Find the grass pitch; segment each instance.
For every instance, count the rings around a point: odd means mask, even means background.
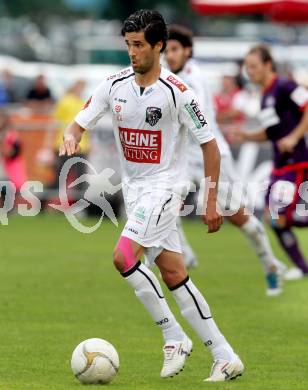
[[[67,390],[84,388],[73,376],[70,369],[70,357],[75,346],[82,340],[93,337],[105,338],[117,348],[120,358],[120,371],[114,381],[107,386],[112,389],[177,390],[186,389],[237,390],[308,390],[308,384],[308,279],[288,283],[283,294],[275,298],[266,298],[265,293],[265,284],[260,264],[239,231],[226,224],[218,234],[207,235],[200,221],[185,222],[185,230],[199,258],[200,267],[190,272],[191,277],[206,296],[218,325],[246,365],[246,374],[237,381],[214,384],[201,382],[209,373],[212,362],[209,353],[182,318],[168,291],[166,295],[176,315],[194,342],[194,352],[187,362],[183,373],[172,379],[162,380],[159,376],[162,363],[162,338],[159,331],[134,295],[131,289],[113,268],[111,254],[121,230],[104,221],[100,230],[90,235],[84,235],[74,230],[62,216],[45,216],[33,218],[11,217],[8,226],[0,226],[0,390]],[[308,254],[307,230],[297,231],[301,238],[303,246]],[[274,248],[279,258],[286,259],[272,237]],[[102,387],[91,385],[91,390]]]

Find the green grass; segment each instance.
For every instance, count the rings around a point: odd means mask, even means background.
[[[115,345],[119,353],[121,364],[119,374],[108,387],[112,389],[167,389],[272,390],[308,390],[308,315],[307,302],[308,280],[288,283],[281,297],[269,298],[265,297],[265,284],[260,265],[239,231],[227,225],[216,235],[206,235],[201,222],[186,222],[185,227],[189,238],[199,257],[200,266],[189,274],[206,296],[219,327],[242,358],[246,366],[246,374],[237,381],[217,384],[202,383],[211,368],[211,356],[180,316],[177,308],[170,298],[171,306],[194,342],[194,352],[187,362],[184,372],[171,380],[163,380],[159,377],[162,361],[162,338],[159,331],[135,297],[131,289],[113,268],[111,255],[120,231],[109,223],[104,223],[99,231],[89,235],[83,235],[72,229],[64,218],[54,215],[32,218],[11,217],[8,226],[0,226],[0,390],[7,390],[77,390],[83,388],[73,376],[70,369],[70,359],[73,348],[82,340],[93,337],[105,338]],[[303,245],[308,253],[308,242],[304,240],[306,231],[299,231]],[[278,247],[274,245],[277,255],[286,260]]]

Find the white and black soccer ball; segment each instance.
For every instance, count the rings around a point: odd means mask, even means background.
[[[114,378],[118,371],[119,367],[119,356],[114,346],[107,341],[99,338],[91,338],[93,339],[88,339],[80,343],[73,352],[71,362],[71,367],[74,374],[82,383],[91,384],[102,384],[110,382]]]

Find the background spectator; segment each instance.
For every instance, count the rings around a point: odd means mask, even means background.
[[[15,87],[14,89],[13,78],[12,74],[8,69],[4,69],[2,72],[1,76],[0,87],[0,105],[3,105],[12,103],[16,102]]]
[[[85,88],[86,84],[84,80],[77,80],[66,92],[59,100],[56,104],[54,111],[54,117],[58,124],[58,128],[56,138],[55,149],[58,154],[59,146],[61,145],[63,138],[63,132],[66,127],[75,117],[84,105],[85,103],[82,97],[82,94]],[[84,137],[81,143],[81,151],[86,154],[89,150],[89,139],[88,135]]]
[[[4,110],[0,110],[0,155],[3,161],[4,170],[7,177],[15,186],[18,191],[27,179],[26,171],[24,161],[22,157],[21,148],[21,144],[18,133],[14,128],[12,128],[8,114]]]
[[[59,157],[59,147],[62,143],[63,139],[63,131],[67,126],[75,117],[85,104],[85,102],[82,98],[82,94],[86,85],[85,80],[77,80],[65,93],[56,104],[53,115],[58,125],[55,142],[54,149],[55,162],[54,166],[55,172],[55,180],[50,186],[51,189],[59,189],[59,176],[64,163],[70,158],[66,156]],[[68,184],[86,172],[86,165],[77,161],[71,168],[68,180]],[[80,144],[81,150],[77,157],[87,158],[90,149],[89,134],[87,133]],[[71,201],[78,199],[83,196],[78,191],[84,192],[85,187],[84,184],[80,184],[72,190],[67,190]]]
[[[29,106],[34,109],[49,108],[53,103],[53,99],[49,88],[43,75],[39,75],[35,80],[33,85],[28,92],[26,99]]]
[[[241,89],[237,79],[236,75],[224,75],[222,79],[222,88],[220,92],[214,96],[217,114],[217,119],[218,123],[229,123],[233,121],[241,121],[245,118],[244,111],[244,104],[246,92]]]

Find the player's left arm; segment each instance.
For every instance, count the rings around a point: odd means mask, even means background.
[[[303,111],[303,115],[300,121],[297,126],[293,129],[291,133],[284,137],[280,139],[277,143],[280,152],[292,152],[298,143],[305,135],[308,131],[308,90],[302,86],[298,86],[295,82],[290,80],[283,86],[282,94],[286,95],[285,96],[285,100],[289,103],[287,104],[295,105]]]
[[[200,107],[197,97],[192,91],[188,89],[181,95],[180,108],[180,122],[184,124],[186,128],[188,128],[192,135],[202,148],[205,171],[205,176],[208,186],[207,196],[205,196],[204,203],[204,208],[203,219],[204,223],[208,225],[208,232],[210,233],[218,231],[223,221],[222,217],[217,210],[217,187],[220,169],[220,155],[214,135],[208,125],[203,111]]]
[[[223,222],[223,217],[217,209],[217,194],[218,184],[220,169],[220,153],[215,139],[200,145],[203,153],[205,177],[207,181],[207,189],[204,201],[204,209],[203,220],[206,225],[208,225],[208,232],[210,233],[218,231]]]

